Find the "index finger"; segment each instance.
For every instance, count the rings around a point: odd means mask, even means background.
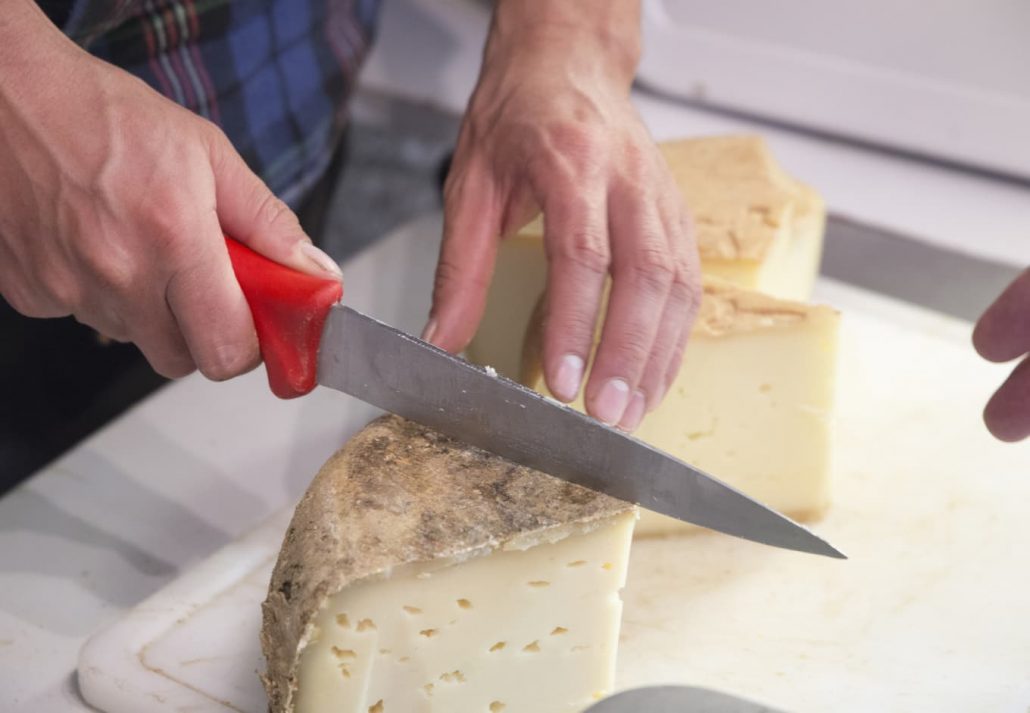
[[[188,242],[192,250],[188,262],[181,258],[182,264],[175,268],[166,285],[165,298],[173,314],[197,368],[207,377],[214,380],[224,380],[251,370],[261,362],[256,333],[249,306],[235,277],[219,222],[212,211],[205,214],[191,234],[194,239]]]
[[[500,230],[500,212],[497,195],[491,177],[477,165],[452,169],[459,171],[449,178],[445,191],[444,229],[435,279],[430,317],[422,338],[443,349],[454,352],[462,350],[472,338],[484,312],[487,294],[498,249],[498,237]]]

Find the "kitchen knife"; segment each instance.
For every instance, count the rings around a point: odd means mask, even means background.
[[[640,441],[494,373],[492,369],[479,367],[340,304],[342,286],[337,282],[306,275],[269,260],[231,238],[226,241],[235,273],[250,307],[272,391],[283,399],[304,395],[320,383],[512,461],[697,525],[772,546],[840,558],[845,556],[811,531],[707,474]]]

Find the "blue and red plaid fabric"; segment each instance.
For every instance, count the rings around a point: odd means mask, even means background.
[[[68,36],[96,56],[131,72],[171,99],[220,125],[254,171],[284,200],[294,206],[325,171],[346,124],[346,101],[373,33],[380,0],[39,0],[39,5]]]

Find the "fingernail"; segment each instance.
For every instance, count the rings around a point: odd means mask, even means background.
[[[565,354],[559,363],[555,378],[555,388],[554,395],[559,399],[566,402],[572,402],[578,394],[583,375],[584,361],[581,357],[573,354]]]
[[[642,421],[646,411],[646,398],[640,390],[635,391],[619,423],[619,429],[630,432],[636,431]]]
[[[313,263],[321,270],[330,274],[337,278],[342,278],[342,271],[337,263],[327,254],[312,243],[303,242],[300,247],[301,252]]]
[[[420,338],[423,341],[431,343],[436,333],[438,325],[437,320],[434,318],[429,320],[423,330]]]
[[[629,401],[629,386],[625,380],[618,378],[614,378],[607,381],[603,386],[595,402],[595,417],[607,425],[614,425],[620,422]]]

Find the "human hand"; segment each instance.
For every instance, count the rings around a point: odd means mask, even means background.
[[[500,3],[477,87],[465,118],[445,189],[445,227],[431,314],[424,336],[442,348],[457,352],[472,338],[482,315],[499,239],[522,226],[541,208],[545,217],[545,245],[549,263],[547,317],[544,330],[543,365],[549,390],[564,402],[573,400],[580,389],[608,274],[613,280],[606,317],[585,393],[587,411],[604,422],[633,431],[647,411],[657,406],[676,376],[700,298],[699,259],[685,208],[670,172],[630,102],[629,92],[636,61],[636,48],[619,45],[609,34],[584,30],[579,19],[604,12],[596,7],[554,25],[534,25],[527,31],[506,31],[506,9],[520,4]],[[613,26],[634,26],[622,20]]]
[[[973,343],[979,354],[990,361],[1005,362],[1024,357],[989,401],[984,411],[984,420],[991,433],[1000,440],[1014,442],[1030,436],[1030,356],[1026,356],[1030,349],[1030,268],[1013,281],[979,319],[973,332]]]
[[[294,214],[253,174],[217,127],[173,103],[130,75],[90,56],[65,39],[32,4],[10,3],[11,12],[0,24],[0,203],[0,292],[16,310],[31,317],[73,316],[109,338],[135,342],[157,372],[169,377],[183,376],[196,368],[211,379],[226,379],[253,368],[260,360],[253,323],[244,297],[233,275],[222,231],[272,259],[302,271],[338,279],[340,269],[305,236]]]

